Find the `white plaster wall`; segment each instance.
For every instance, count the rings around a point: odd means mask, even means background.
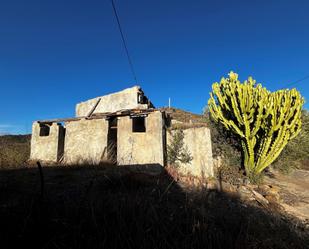
[[[134,87],[126,89],[116,93],[110,94],[103,96],[94,98],[77,104],[76,107],[76,116],[78,117],[82,116],[86,116],[97,102],[100,97],[101,99],[99,103],[94,112],[95,113],[114,112],[125,109],[147,109],[148,105],[144,104],[138,104],[138,94],[140,87],[135,85]]]
[[[59,137],[63,135],[60,131],[63,127],[58,125],[57,123],[53,123],[50,127],[50,131],[49,136],[40,136],[40,125],[38,122],[34,122],[32,126],[31,148],[30,159],[33,160],[47,161],[56,162],[59,158],[60,155],[58,154],[59,144],[58,142],[59,138],[62,142],[63,137]]]
[[[187,164],[181,163],[179,164],[179,168],[180,172],[185,173],[183,174],[189,173],[195,176],[202,177],[210,177],[214,176],[213,166],[212,151],[210,130],[206,127],[199,127],[197,128],[189,128],[184,130],[184,144],[187,148],[193,158],[191,162]],[[171,141],[171,134],[176,131],[174,130],[167,132],[167,144],[169,145]]]
[[[68,164],[80,164],[84,163],[97,164],[102,160],[106,159],[106,154],[108,127],[108,121],[103,119],[95,119],[89,120],[81,119],[83,120],[68,122],[66,124],[66,133],[64,151],[64,162]]]
[[[160,111],[158,111],[151,113],[147,116],[145,121],[146,125],[146,133],[132,133],[132,119],[127,116],[119,118],[118,123],[118,133],[117,160],[119,165],[128,165],[157,164],[164,165],[163,135],[163,119],[162,114]]]

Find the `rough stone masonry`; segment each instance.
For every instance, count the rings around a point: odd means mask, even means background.
[[[161,170],[167,163],[167,146],[171,140],[171,132],[169,128],[173,125],[164,109],[155,109],[140,87],[135,86],[130,88],[114,93],[84,101],[76,105],[76,117],[70,118],[34,121],[32,128],[31,151],[30,159],[65,164],[98,164],[102,162],[109,161],[119,165],[133,165],[141,167],[154,167]],[[184,142],[193,159],[189,164],[181,164],[181,172],[199,176],[213,176],[213,168],[210,132],[206,126],[188,127],[184,130]]]

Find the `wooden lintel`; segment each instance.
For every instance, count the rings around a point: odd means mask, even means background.
[[[131,109],[127,110],[124,110],[116,112],[100,113],[93,113],[90,117],[86,116],[77,117],[67,118],[62,118],[46,120],[40,120],[36,122],[44,124],[49,123],[54,123],[65,122],[78,121],[84,119],[90,120],[93,119],[99,119],[103,118],[107,119],[111,117],[130,116],[140,115],[139,116],[150,114],[149,113],[154,111],[157,109]]]
[[[63,122],[76,121],[80,120],[84,117],[78,117],[74,118],[61,118],[57,119],[45,120],[40,120],[36,122],[40,123],[56,123]]]

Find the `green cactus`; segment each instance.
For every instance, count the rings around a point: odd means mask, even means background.
[[[230,72],[228,78],[222,78],[220,83],[215,82],[212,86],[212,90],[208,104],[211,115],[214,120],[223,124],[225,128],[235,133],[239,136],[243,150],[244,160],[244,167],[249,178],[253,179],[257,176],[277,158],[283,149],[290,140],[297,136],[301,129],[301,111],[304,103],[304,99],[299,92],[295,89],[290,90],[286,89],[273,92],[269,91],[250,77],[242,84],[238,79],[238,73]]]

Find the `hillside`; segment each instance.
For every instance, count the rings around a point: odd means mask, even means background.
[[[4,136],[0,136],[0,168],[3,168],[22,167],[29,158],[30,152],[30,143],[31,135],[6,135]]]
[[[166,107],[160,109],[163,110],[174,120],[175,120],[186,123],[191,123],[189,122],[198,123],[204,123],[205,121],[205,119],[203,115],[196,114],[180,109],[172,107],[170,108]]]
[[[116,167],[112,165],[104,164],[95,167],[91,165],[78,165],[64,167],[60,165],[49,166],[43,165],[43,182],[37,168],[32,166],[24,167],[30,152],[30,135],[18,136],[0,136],[0,220],[0,238],[3,248],[15,248],[31,246],[35,248],[188,248],[300,248],[308,248],[308,212],[307,205],[309,197],[306,193],[308,186],[308,170],[299,175],[299,170],[289,176],[278,174],[266,176],[264,186],[250,186],[237,182],[241,176],[239,170],[241,161],[235,138],[225,133],[205,116],[191,113],[175,108],[166,110],[174,120],[187,123],[204,123],[211,129],[214,157],[220,156],[224,159],[221,166],[227,170],[216,179],[202,179],[194,189],[195,179],[187,176],[186,180],[175,174],[172,168],[166,167],[159,176],[151,176],[144,173],[134,172],[130,166]],[[294,161],[308,159],[307,148],[301,148],[306,142],[308,123],[304,122],[304,129],[297,141],[288,147],[292,152],[285,152],[279,160]],[[299,149],[302,154],[293,154]],[[260,199],[256,199],[256,192]],[[259,200],[266,200],[267,204]]]
[[[249,202],[233,194],[212,189],[198,189],[191,191],[184,189],[177,180],[166,171],[156,177],[141,173],[132,172],[129,166],[115,167],[111,165],[102,165],[95,167],[88,165],[83,166],[53,167],[43,167],[44,181],[44,186],[42,190],[39,178],[38,169],[29,167],[24,169],[3,170],[0,175],[0,216],[1,220],[0,231],[1,248],[71,248],[176,248],[180,249],[193,248],[250,248],[254,249],[283,248],[303,249],[308,247],[308,235],[301,224],[280,213],[276,212],[272,209],[264,208],[254,201]]]
[[[204,124],[211,129],[213,153],[214,157],[220,156],[225,158],[225,163],[235,167],[239,167],[241,163],[240,152],[239,148],[237,148],[237,140],[222,130],[222,127],[215,124],[210,120],[208,115],[202,115],[196,114],[176,108],[161,108],[169,114],[172,119],[180,122],[198,124]],[[293,140],[288,144],[274,164],[275,167],[285,172],[291,171],[291,168],[309,169],[309,115],[308,111],[303,111],[303,127],[301,133]],[[0,136],[0,167],[11,167],[23,165],[26,160],[29,159],[30,151],[30,141],[31,135],[8,135],[4,136]]]

